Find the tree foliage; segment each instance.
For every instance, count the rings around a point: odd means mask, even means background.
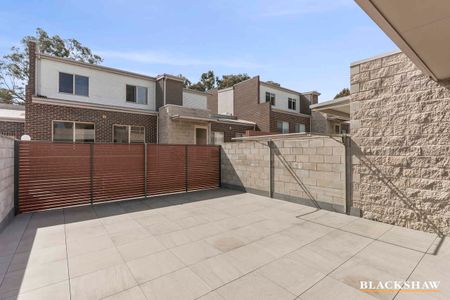
[[[338,94],[335,94],[337,95],[333,98],[335,99],[346,96],[349,96],[350,94],[350,90],[347,88],[342,89]]]
[[[35,41],[40,52],[54,56],[68,58],[87,63],[94,64],[101,63],[103,59],[98,55],[94,54],[89,48],[83,45],[77,40],[72,38],[68,39],[62,39],[59,35],[49,36],[47,32],[38,27],[34,36],[25,36],[21,41],[21,45],[12,47],[10,53],[0,58],[0,89],[3,90],[0,97],[4,98],[4,95],[9,95],[12,97],[11,102],[16,103],[22,103],[25,99],[25,86],[29,78],[28,61],[28,42]]]

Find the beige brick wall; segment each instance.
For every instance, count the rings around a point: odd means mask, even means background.
[[[398,53],[351,66],[352,97],[351,102],[351,125],[353,144],[353,197],[354,206],[361,209],[363,217],[384,222],[427,231],[450,233],[450,91],[431,80],[425,75],[402,53]]]
[[[6,224],[12,217],[14,214],[14,140],[10,138],[0,136],[0,233]]]
[[[272,184],[274,197],[303,203],[311,205],[317,204],[322,208],[345,211],[345,149],[341,142],[327,137],[316,137],[300,140],[273,141],[273,180]],[[269,195],[270,189],[270,149],[266,142],[244,142],[240,143],[227,143],[222,146],[222,183],[226,186],[235,186],[253,192]]]

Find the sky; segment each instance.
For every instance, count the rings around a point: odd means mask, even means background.
[[[41,27],[51,35],[57,34],[64,38],[75,38],[104,58],[103,65],[154,76],[164,73],[177,75],[182,74],[194,82],[198,81],[201,73],[212,69],[216,75],[246,73],[251,76],[260,75],[263,81],[273,80],[288,88],[303,92],[315,90],[321,93],[319,101],[331,100],[342,88],[349,87],[349,63],[398,49],[393,43],[359,7],[353,0],[194,0],[190,1],[174,0],[53,0],[3,0],[0,12],[0,55],[7,54],[11,46],[18,45],[23,36],[34,34],[36,28]]]

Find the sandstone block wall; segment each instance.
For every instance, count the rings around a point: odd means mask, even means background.
[[[273,164],[271,169],[271,152],[267,142],[253,142],[225,143],[222,147],[222,185],[264,195],[270,195],[271,188],[274,197],[322,208],[344,212],[346,199],[345,150],[344,145],[338,140],[326,137],[298,140],[284,140],[274,141],[272,145],[272,153]]]
[[[0,233],[14,215],[14,139],[0,136]]]
[[[353,205],[361,209],[362,216],[366,218],[411,228],[450,234],[450,90],[429,79],[402,53],[398,53],[352,65],[351,74],[352,97],[351,102],[351,119],[353,163]]]

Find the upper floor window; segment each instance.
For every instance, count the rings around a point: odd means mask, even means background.
[[[93,123],[89,123],[68,121],[53,121],[53,141],[58,142],[70,142],[93,143],[95,140],[95,127]]]
[[[89,96],[89,78],[85,76],[69,74],[60,72],[59,75],[59,92],[64,93],[72,94],[82,96]]]
[[[267,92],[265,93],[266,101],[266,102],[270,102],[273,107],[275,104],[275,94],[273,93]]]
[[[301,133],[306,131],[306,129],[305,124],[304,124],[299,123],[295,124],[295,132],[297,133]]]
[[[297,103],[296,99],[292,98],[288,98],[288,109],[292,110],[296,110],[296,101]]]
[[[145,141],[145,128],[141,126],[118,125],[113,125],[113,139],[114,143],[144,143]]]
[[[136,86],[130,85],[126,85],[126,100],[127,102],[131,102],[139,104],[147,104],[148,93],[148,89],[145,87]]]

